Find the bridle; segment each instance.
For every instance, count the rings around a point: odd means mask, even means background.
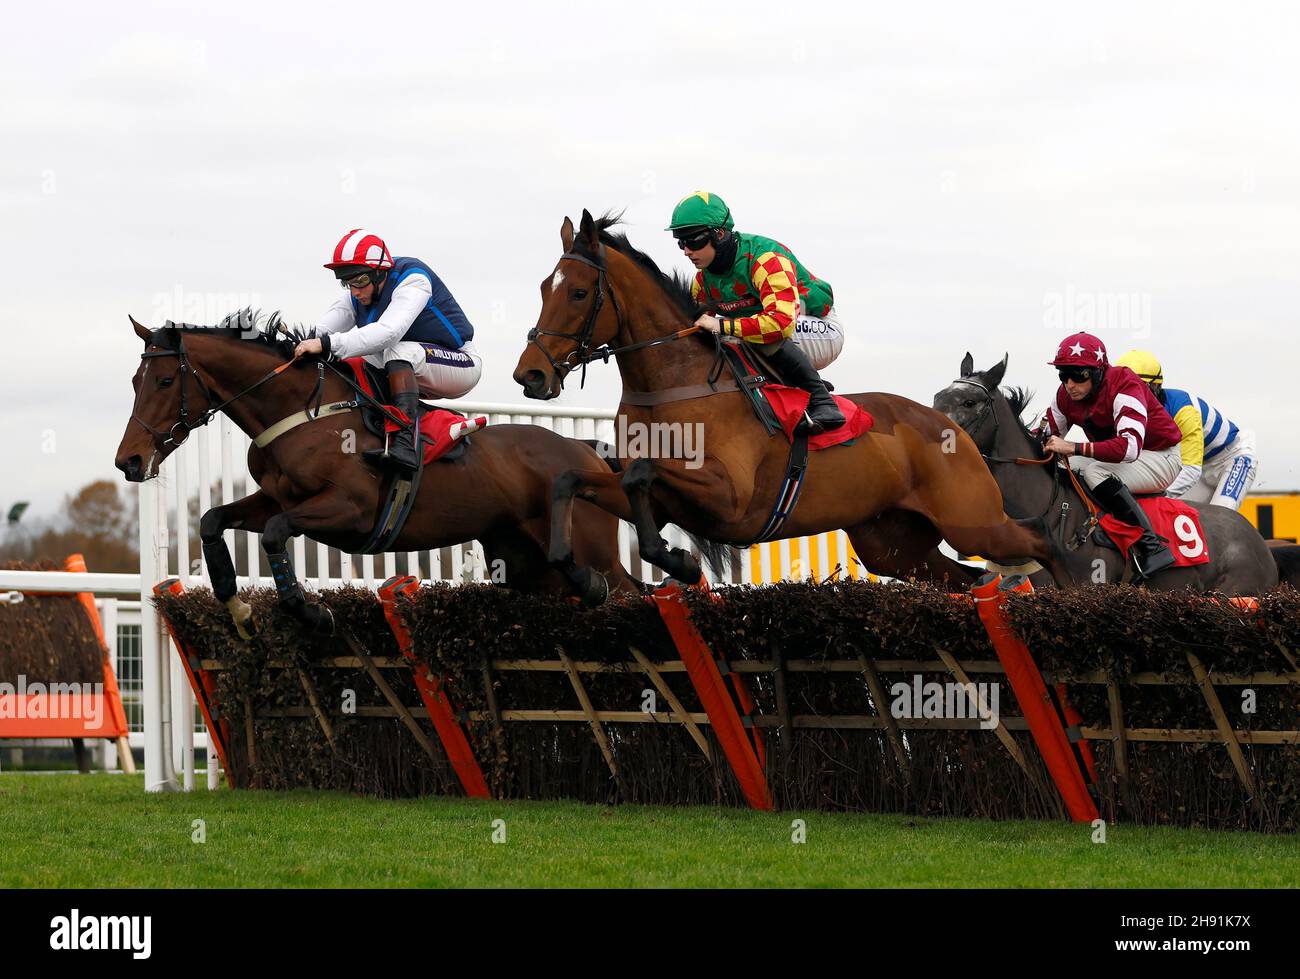
[[[153,438],[158,448],[178,447],[184,443],[192,431],[205,425],[218,413],[291,367],[296,361],[290,360],[275,368],[234,396],[219,404],[191,362],[186,350],[183,329],[177,329],[177,345],[175,349],[146,350],[141,356],[142,360],[163,357],[177,357],[179,362],[181,401],[180,419],[164,433],[151,427],[133,411],[130,419],[141,425]],[[191,376],[204,397],[207,408],[191,421],[189,413],[189,392],[187,383]],[[318,371],[323,378],[324,362],[318,364]]]
[[[564,253],[559,261],[573,260],[597,269],[598,275],[591,306],[578,333],[567,333],[534,327],[527,334],[527,341],[539,349],[561,381],[576,367],[582,367],[580,387],[585,386],[586,365],[598,360],[605,364],[612,356],[673,341],[699,332],[699,327],[692,326],[664,336],[613,347],[608,342],[593,350],[591,347],[598,317],[603,307],[607,292],[614,311],[616,328],[613,336],[616,340],[624,331],[623,317],[617,298],[608,279],[607,253],[605,244],[600,243],[594,258],[573,250]],[[574,348],[558,362],[540,341],[541,336],[558,337],[574,343]]]

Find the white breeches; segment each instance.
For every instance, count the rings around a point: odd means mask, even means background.
[[[1238,510],[1242,500],[1249,491],[1257,475],[1257,462],[1253,431],[1242,429],[1234,440],[1212,459],[1204,464],[1200,481],[1189,489],[1182,498],[1190,502],[1205,502]]]
[[[1088,457],[1076,456],[1070,457],[1070,464],[1091,489],[1110,475],[1114,474],[1134,493],[1154,494],[1164,492],[1182,469],[1180,448],[1176,445],[1162,450],[1142,450],[1133,462],[1123,463],[1104,462]]]
[[[413,341],[401,341],[378,353],[365,356],[365,361],[382,369],[387,362],[397,360],[411,362],[416,377],[420,395],[424,398],[455,398],[463,396],[475,387],[481,376],[483,362],[472,341],[468,341],[457,351]]]
[[[802,310],[796,319],[794,332],[792,338],[800,347],[808,357],[814,368],[820,372],[831,364],[841,353],[844,342],[844,337],[839,319],[834,309],[829,309],[825,317],[815,317],[805,314]]]

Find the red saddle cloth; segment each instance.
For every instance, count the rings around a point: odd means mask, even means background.
[[[445,409],[433,408],[424,410],[418,426],[422,437],[423,463],[429,464],[447,452],[463,437],[487,425],[487,416],[466,417]],[[352,358],[344,361],[352,370],[357,383],[367,394],[380,400],[369,381],[363,358]],[[404,412],[392,405],[384,405],[385,409],[409,425],[410,419]],[[385,417],[385,431],[390,434],[398,431],[400,426],[390,418]]]
[[[838,428],[810,437],[809,450],[825,449],[854,439],[869,431],[875,422],[868,411],[846,398],[832,394],[847,422]],[[775,412],[788,438],[793,439],[795,430],[802,420],[811,396],[802,389],[769,383],[760,388]]]
[[[1139,497],[1138,502],[1146,513],[1155,533],[1168,541],[1176,566],[1188,567],[1209,563],[1209,553],[1198,510],[1186,503],[1169,497]],[[1120,521],[1109,514],[1102,514],[1098,520],[1101,526],[1127,559],[1131,548],[1142,535],[1142,529]]]

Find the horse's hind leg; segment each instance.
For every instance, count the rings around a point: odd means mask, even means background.
[[[303,590],[296,577],[286,546],[291,537],[314,531],[343,532],[364,530],[364,516],[360,507],[341,492],[325,492],[279,513],[267,520],[262,539],[281,606],[315,634],[328,635],[334,631],[333,615],[323,605],[307,603]]]
[[[280,512],[279,504],[260,490],[248,496],[225,505],[209,509],[200,519],[200,534],[203,553],[215,596],[227,607],[241,637],[247,641],[257,631],[250,606],[237,597],[236,570],[223,536],[226,529],[240,529],[255,533],[261,533],[269,519]]]

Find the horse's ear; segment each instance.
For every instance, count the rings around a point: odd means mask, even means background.
[[[985,374],[985,382],[988,387],[993,388],[997,387],[1001,384],[1005,374],[1010,354],[1006,354],[1000,363],[989,369]]]
[[[599,233],[597,229],[595,220],[587,209],[584,208],[580,225],[580,232],[586,243],[594,249],[599,245]]]
[[[575,239],[575,232],[572,220],[566,215],[560,231],[562,244],[566,253],[571,252]]]
[[[134,319],[129,313],[128,316],[135,332],[147,345],[152,334],[150,330]]]
[[[960,377],[967,377],[971,375],[973,371],[973,355],[968,351],[961,363],[960,370]]]

